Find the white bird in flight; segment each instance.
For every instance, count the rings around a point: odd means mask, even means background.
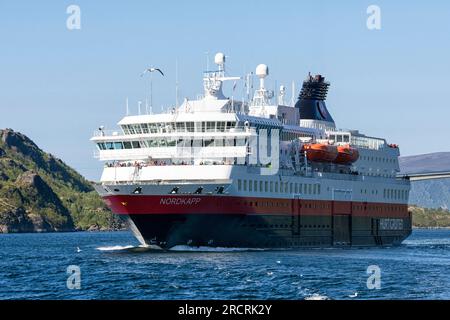
[[[159,68],[155,68],[151,67],[152,68],[148,68],[143,71],[141,75],[141,77],[145,74],[149,72],[153,72],[158,71],[163,77],[164,75],[164,74]]]

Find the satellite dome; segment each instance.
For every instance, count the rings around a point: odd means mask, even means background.
[[[256,75],[261,78],[265,78],[268,74],[269,76],[269,70],[267,65],[263,64],[259,64],[256,68]]]
[[[225,61],[225,55],[222,53],[220,52],[216,54],[214,60],[217,65],[224,65]]]

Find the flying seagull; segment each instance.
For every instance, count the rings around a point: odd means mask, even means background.
[[[164,75],[164,73],[158,68],[149,68],[147,69],[146,69],[142,72],[141,77],[148,72],[153,72],[158,71],[163,77]]]

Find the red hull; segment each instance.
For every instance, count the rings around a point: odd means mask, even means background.
[[[270,215],[291,215],[295,212],[300,209],[300,214],[305,215],[317,215],[324,216],[336,214],[346,214],[354,216],[367,217],[408,217],[408,206],[404,204],[377,203],[342,201],[331,201],[296,199],[249,197],[219,196],[201,195],[154,196],[149,195],[116,195],[104,197],[105,201],[115,214],[220,214],[224,213],[229,214]]]

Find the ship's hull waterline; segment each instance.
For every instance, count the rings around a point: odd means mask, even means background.
[[[138,239],[146,245],[155,245],[163,249],[167,249],[180,245],[196,247],[255,248],[261,249],[314,247],[385,246],[398,245],[411,234],[411,217],[406,206],[379,203],[373,204],[344,201],[324,201],[293,199],[245,198],[201,195],[191,196],[169,196],[116,195],[103,197],[115,213],[127,222]]]

